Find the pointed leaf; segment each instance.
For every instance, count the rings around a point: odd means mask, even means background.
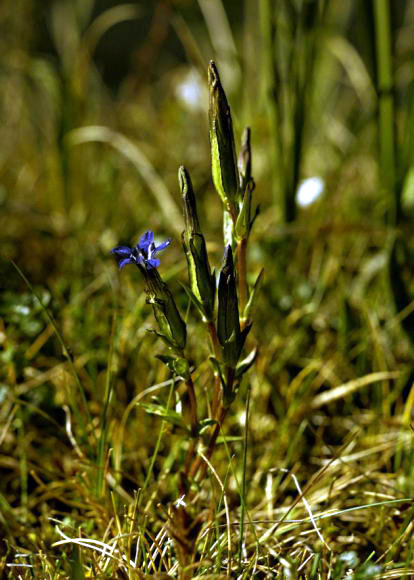
[[[257,277],[254,285],[251,291],[248,302],[244,310],[243,315],[243,320],[250,320],[255,307],[259,288],[261,284],[263,279],[264,269],[262,268]]]
[[[230,436],[224,435],[226,436],[219,436],[217,439],[217,445],[226,443],[235,442],[239,442],[243,441],[243,437],[241,436]]]
[[[209,419],[204,419],[199,422],[199,434],[201,435],[210,427],[217,424],[217,420],[213,420],[215,419],[207,418]]]
[[[184,284],[180,282],[180,284],[188,296],[189,298],[194,304],[199,311],[203,319],[207,316],[206,315],[202,304],[194,294],[189,287]]]
[[[224,210],[223,215],[223,234],[224,242],[225,246],[231,246],[233,249],[235,244],[233,229],[234,227],[233,221],[229,212]]]
[[[176,345],[169,337],[162,333],[154,329],[147,329],[147,332],[151,333],[155,335],[159,338],[171,349],[175,351],[177,350]]]
[[[254,363],[257,357],[258,350],[255,348],[250,352],[248,356],[238,363],[238,364],[236,368],[236,378],[240,378],[243,374],[247,372],[249,369]]]
[[[162,362],[176,375],[182,377],[185,381],[190,375],[189,366],[188,362],[185,358],[179,357],[174,357],[166,355],[159,354],[155,356]]]
[[[200,228],[197,211],[196,200],[190,176],[187,170],[184,166],[180,166],[178,173],[178,178],[179,184],[182,194],[184,208],[185,228],[185,235],[187,237],[195,233],[200,233]]]
[[[230,367],[235,368],[241,353],[248,330],[246,329],[241,334],[240,325],[237,293],[235,271],[231,247],[227,246],[225,250],[224,262],[219,276],[218,293],[217,333],[220,343],[223,348],[223,361]]]
[[[193,258],[195,269],[194,267],[195,279],[191,282],[196,288],[192,288],[193,292],[197,291],[199,295],[208,319],[211,320],[213,315],[215,295],[215,279],[211,274],[205,239],[201,234],[194,234],[189,240],[191,254]]]
[[[249,235],[251,227],[251,214],[252,192],[251,188],[248,186],[245,193],[243,200],[241,204],[240,211],[236,221],[235,230],[235,238],[239,241],[243,239],[247,239]]]
[[[164,420],[175,426],[183,429],[188,432],[188,428],[181,415],[181,414],[172,409],[170,409],[162,405],[158,405],[149,403],[139,403],[138,406],[142,407],[148,414],[155,415],[160,417]]]
[[[219,361],[213,356],[209,356],[209,361],[211,364],[215,372],[219,377],[223,388],[224,389],[226,388],[226,384],[225,379],[223,373],[222,367]]]
[[[243,132],[240,151],[238,161],[238,165],[240,180],[240,188],[242,192],[245,191],[246,186],[251,179],[251,168],[252,164],[251,145],[251,132],[250,127],[246,127]]]

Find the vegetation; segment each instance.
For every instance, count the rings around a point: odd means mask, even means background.
[[[0,573],[6,578],[196,578],[367,579],[414,577],[413,502],[414,303],[412,218],[414,206],[413,5],[410,1],[268,0],[238,2],[230,0],[161,0],[128,4],[88,0],[4,0],[0,12],[0,111],[0,237]]]

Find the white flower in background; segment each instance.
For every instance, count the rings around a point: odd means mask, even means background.
[[[194,69],[190,69],[182,78],[176,86],[175,91],[177,98],[187,107],[194,110],[204,106],[205,89],[204,92],[199,73]]]
[[[299,206],[304,207],[308,206],[316,200],[320,196],[324,189],[324,184],[323,180],[319,177],[311,177],[304,180],[300,185],[297,192],[297,202]]]

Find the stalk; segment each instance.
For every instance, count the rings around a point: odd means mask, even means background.
[[[190,375],[186,382],[187,389],[189,397],[190,420],[191,424],[191,431],[194,438],[197,434],[197,427],[198,423],[197,410],[197,404],[195,391],[194,386],[191,375]]]
[[[379,144],[379,160],[381,171],[381,178],[389,198],[388,221],[390,225],[397,225],[401,213],[400,196],[396,186],[394,107],[392,58],[391,20],[389,0],[374,0],[374,18],[376,42],[377,72],[377,88],[379,96],[378,126]]]
[[[278,93],[278,73],[275,55],[275,34],[274,11],[274,4],[272,0],[260,0],[260,18],[263,56],[262,61],[263,65],[263,76],[265,80],[265,100],[269,121],[269,130],[271,141],[271,154],[272,158],[271,163],[273,171],[272,182],[272,190],[275,207],[278,207],[278,218],[285,224],[287,215],[286,200],[286,186],[285,169],[282,160],[283,141],[281,127],[281,114]]]
[[[240,528],[239,560],[239,566],[241,566],[242,558],[244,535],[244,520],[246,501],[246,478],[247,456],[248,434],[249,423],[250,397],[251,390],[250,385],[247,391],[247,393],[245,424],[244,442],[243,449],[243,464],[242,469],[243,477],[242,481],[241,498]]]
[[[212,433],[205,456],[209,460],[214,452],[219,434],[223,423],[229,409],[229,407],[224,405],[221,403],[218,415],[217,423],[214,425]],[[203,479],[205,475],[208,465],[202,460],[201,456],[197,456],[190,470],[190,477],[194,482],[197,478],[198,482]],[[227,389],[232,390],[234,386],[235,369],[227,366],[226,376],[227,374]]]

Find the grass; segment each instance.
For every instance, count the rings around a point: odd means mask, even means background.
[[[5,578],[285,578],[413,578],[413,432],[412,244],[409,178],[412,108],[407,100],[412,85],[410,28],[413,16],[409,3],[372,2],[370,9],[357,2],[286,3],[273,24],[267,19],[270,1],[245,7],[246,21],[229,2],[216,2],[207,16],[195,6],[171,3],[174,38],[155,34],[163,29],[163,2],[123,8],[94,20],[94,13],[72,13],[77,3],[53,4],[43,12],[57,39],[67,39],[52,56],[41,53],[27,18],[37,6],[30,0],[15,5],[7,0],[1,16],[7,35],[0,39],[0,107],[4,121],[0,129],[0,363],[0,570]],[[184,223],[176,174],[181,163],[189,167],[212,266],[218,271],[222,260],[222,208],[211,179],[206,98],[190,106],[176,96],[186,71],[202,71],[200,94],[207,91],[206,63],[213,56],[235,70],[228,94],[238,144],[246,122],[252,127],[254,198],[262,207],[249,239],[246,277],[251,289],[261,268],[265,268],[246,352],[257,346],[259,353],[226,417],[214,453],[194,447],[205,477],[191,484],[191,502],[182,492],[182,472],[193,442],[179,422],[186,409],[186,387],[155,355],[168,353],[161,341],[147,331],[156,325],[137,268],[118,271],[110,251],[115,245],[134,243],[147,228],[156,231],[157,239],[174,238],[171,247],[162,256],[160,271],[187,323],[187,348],[199,412],[206,413],[213,389],[206,332],[181,285],[189,282],[180,236]],[[106,35],[134,19],[142,32],[141,48],[149,46],[148,76],[136,87],[133,67],[117,88],[103,80]],[[280,101],[269,101],[256,60],[271,71],[271,28],[261,46],[261,31],[272,24],[285,35],[275,64],[281,67]],[[324,179],[325,191],[315,203],[303,208],[291,205],[299,180],[316,174]],[[314,45],[311,80],[306,77],[301,58],[301,41]],[[277,191],[273,165],[276,151],[287,151],[280,181],[287,189]],[[221,42],[211,37],[216,14],[230,21],[220,28]],[[180,552],[187,541],[197,557],[184,565]],[[296,17],[311,35],[289,36]],[[161,404],[176,424],[148,411]],[[192,521],[186,538],[177,537],[187,515]],[[296,77],[289,77],[283,58],[291,56]],[[384,162],[394,169],[392,183],[383,179]],[[293,104],[287,96],[295,79],[300,86]],[[391,77],[393,111],[390,117],[388,91]],[[317,11],[317,20],[304,18],[309,8]],[[275,113],[284,132],[275,135]],[[369,21],[373,35],[366,35],[362,23]],[[144,33],[150,20],[153,24],[149,42]],[[391,151],[387,136],[391,131],[395,143]],[[223,56],[226,45],[236,51]]]

